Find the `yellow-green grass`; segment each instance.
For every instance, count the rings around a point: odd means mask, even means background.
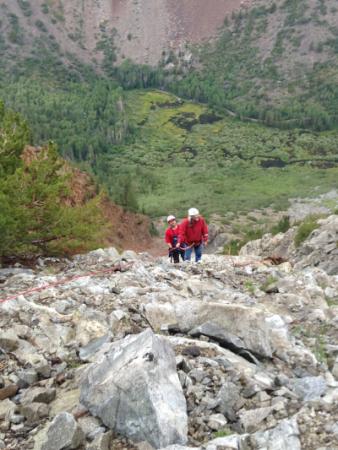
[[[182,215],[190,205],[198,206],[205,213],[247,210],[274,205],[277,210],[287,207],[289,198],[299,196],[314,196],[338,186],[338,166],[324,169],[316,166],[318,160],[338,160],[337,133],[311,133],[298,130],[282,131],[250,123],[244,123],[232,118],[223,118],[211,124],[196,124],[190,131],[175,124],[174,119],[187,113],[194,114],[197,122],[200,115],[208,112],[206,106],[187,102],[177,106],[175,96],[157,91],[132,91],[127,93],[128,116],[136,131],[133,138],[133,142],[115,147],[105,161],[106,172],[103,178],[110,186],[114,196],[114,183],[118,182],[120,173],[130,174],[140,207],[143,211],[153,216],[165,214],[169,211]],[[262,168],[260,162],[277,159],[286,165],[282,167]],[[147,179],[152,180],[151,186],[147,188]]]

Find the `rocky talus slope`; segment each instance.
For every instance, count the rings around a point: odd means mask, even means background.
[[[251,5],[251,0],[240,2],[236,0],[212,0],[212,7],[204,0],[90,0],[84,2],[80,0],[33,0],[4,0],[0,6],[3,20],[0,26],[3,32],[3,38],[7,46],[6,51],[16,49],[16,55],[28,56],[37,40],[48,35],[55,41],[63,54],[62,59],[67,59],[67,52],[75,54],[80,61],[96,65],[94,59],[101,60],[107,48],[113,49],[119,62],[128,57],[138,63],[157,64],[161,59],[163,51],[183,49],[187,43],[195,43],[215,36],[219,27],[223,25],[224,18],[233,12]]]
[[[251,246],[238,257],[205,255],[201,264],[171,265],[167,259],[126,251],[120,256],[114,248],[103,249],[75,257],[70,261],[43,259],[35,270],[18,267],[0,270],[1,301],[0,308],[0,448],[23,450],[57,450],[74,449],[93,450],[132,449],[203,450],[246,449],[330,450],[338,448],[338,277],[333,267],[337,265],[338,215],[332,215],[324,221],[292,255],[288,261],[273,266]]]

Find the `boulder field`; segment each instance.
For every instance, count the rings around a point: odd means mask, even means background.
[[[33,270],[18,266],[0,270],[0,449],[33,450],[153,450],[221,450],[228,449],[329,450],[338,448],[338,216],[333,215],[320,221],[318,228],[296,249],[292,242],[292,232],[248,243],[239,256],[204,255],[201,263],[170,264],[167,258],[153,258],[148,253],[137,254],[129,250],[120,254],[113,248],[101,249],[67,260],[43,258]],[[271,265],[274,259],[282,263]]]

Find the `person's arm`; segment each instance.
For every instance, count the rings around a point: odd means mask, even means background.
[[[171,234],[170,229],[167,229],[165,233],[165,241],[167,244],[169,249],[172,248],[171,239]]]
[[[181,244],[186,242],[186,235],[185,231],[186,227],[186,221],[182,221],[179,226],[179,237],[177,246],[178,248]]]
[[[202,235],[202,239],[205,245],[209,244],[208,243],[208,227],[204,219],[203,218]]]

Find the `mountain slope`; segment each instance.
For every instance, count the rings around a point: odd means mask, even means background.
[[[5,1],[1,5],[0,72],[13,76],[43,75],[64,80],[76,80],[99,74],[118,79],[126,87],[166,87],[180,95],[208,103],[223,112],[229,110],[241,117],[262,120],[268,124],[284,127],[303,127],[321,130],[335,127],[338,122],[338,10],[335,0],[274,0],[261,0],[240,2],[233,0],[213,0],[212,5],[200,0],[131,0],[121,1],[39,0],[35,2],[28,0]],[[143,66],[129,66],[118,68],[124,61],[130,60]],[[146,64],[154,66],[151,70]]]
[[[182,77],[169,85],[181,95],[186,95],[199,100],[206,101],[223,110],[227,108],[234,111],[242,117],[262,119],[270,124],[286,127],[293,126],[302,126],[323,129],[336,126],[338,122],[338,9],[335,0],[300,0],[296,2],[288,0],[259,0],[251,9],[233,14],[231,19],[227,20],[217,40],[201,49],[198,54],[201,66],[199,70]]]
[[[113,63],[115,59],[122,61],[125,57],[139,63],[157,64],[162,56],[162,52],[183,48],[187,42],[198,42],[215,34],[217,28],[221,26],[226,15],[239,8],[239,2],[235,0],[213,0],[212,8],[203,0],[102,0],[98,1],[66,0],[5,0],[0,6],[3,19],[1,25],[3,41],[2,46],[6,46],[6,51],[21,57],[30,56],[33,49],[42,44],[46,47],[58,52],[63,60],[70,62],[69,53],[75,54],[80,61],[99,67],[102,60],[106,59]]]

